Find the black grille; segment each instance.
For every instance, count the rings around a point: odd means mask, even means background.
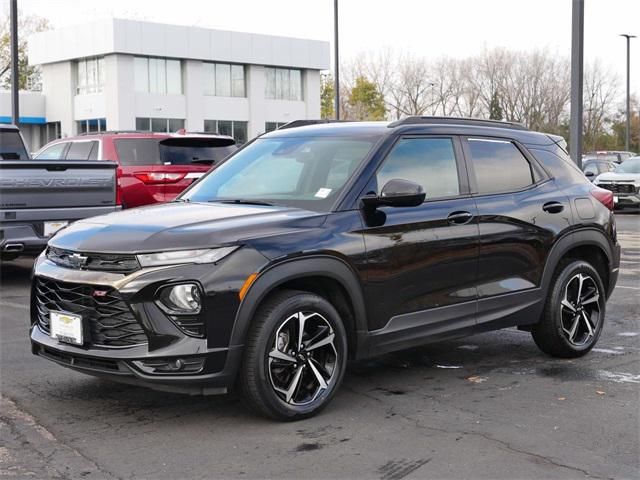
[[[122,299],[118,291],[113,288],[69,283],[38,277],[35,284],[37,319],[40,328],[47,333],[49,332],[49,314],[51,310],[81,315],[88,335],[85,332],[85,343],[111,347],[121,347],[147,343],[147,338],[142,328],[127,305]]]
[[[122,254],[80,253],[49,246],[47,253],[47,258],[53,262],[66,268],[124,273],[130,273],[140,269],[140,266],[135,255]]]
[[[598,186],[605,189],[609,190],[615,193],[635,193],[635,186],[632,184],[624,184],[615,183],[611,184],[599,184]]]

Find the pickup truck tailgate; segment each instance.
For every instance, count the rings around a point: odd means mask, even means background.
[[[24,209],[113,206],[116,204],[116,175],[117,163],[105,161],[68,161],[34,160],[8,161],[0,161],[0,209]]]

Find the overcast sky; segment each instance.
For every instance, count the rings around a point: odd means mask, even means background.
[[[419,56],[434,57],[442,55],[462,57],[496,46],[526,50],[545,47],[561,55],[570,55],[571,0],[340,0],[340,41],[341,57],[347,58],[363,51],[373,51],[387,47],[409,51]],[[18,0],[19,8],[26,13],[35,14],[48,18],[54,27],[81,23],[107,17],[116,17],[251,32],[333,41],[333,0],[52,0]],[[619,76],[621,92],[625,87],[626,58],[625,41],[619,33],[631,33],[640,37],[640,0],[585,0],[585,61],[598,57]],[[640,38],[632,41],[632,92],[640,93]],[[7,13],[9,0],[1,0],[3,13]]]

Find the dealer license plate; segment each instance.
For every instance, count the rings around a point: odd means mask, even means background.
[[[69,221],[50,221],[48,222],[44,222],[44,236],[47,237],[51,236],[59,230],[64,227],[68,225]]]
[[[50,334],[52,338],[55,338],[62,342],[78,345],[82,345],[83,341],[82,316],[67,313],[54,311],[50,311]]]

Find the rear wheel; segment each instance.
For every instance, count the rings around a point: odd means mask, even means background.
[[[535,342],[540,349],[550,355],[563,358],[572,358],[584,355],[594,347],[601,333],[605,316],[605,293],[602,281],[597,271],[588,262],[573,260],[567,260],[559,267],[550,289],[542,320],[532,328],[532,335]]]
[[[253,410],[268,417],[284,420],[294,420],[309,417],[319,412],[329,403],[342,380],[346,366],[347,350],[346,333],[337,311],[326,299],[315,294],[290,290],[277,293],[259,308],[248,335],[239,381],[243,397]]]

